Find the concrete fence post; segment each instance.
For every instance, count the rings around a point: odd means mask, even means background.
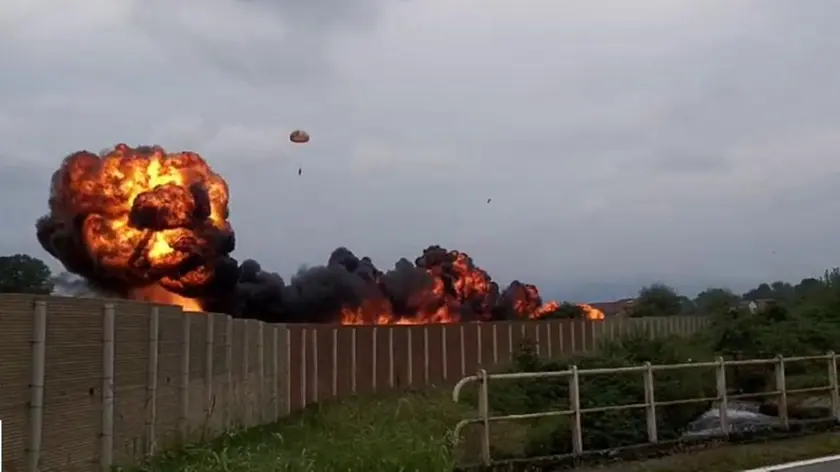
[[[357,327],[350,327],[351,341],[350,358],[351,368],[351,391],[354,396],[357,392]]]
[[[307,329],[304,328],[300,330],[301,352],[299,373],[300,372],[299,383],[300,381],[300,407],[305,408],[308,403],[307,391],[308,373],[307,350]]]
[[[465,377],[467,373],[466,358],[465,326],[462,322],[459,326],[459,345],[460,367],[460,376],[461,378]]]
[[[207,429],[206,425],[209,423],[214,414],[215,408],[214,385],[214,367],[213,363],[214,359],[214,322],[215,316],[211,314],[207,314],[205,320],[205,339],[204,386],[205,392],[204,401],[205,427],[201,434],[203,438]]]
[[[394,341],[394,330],[393,326],[387,327],[388,333],[388,368],[389,372],[388,379],[389,388],[393,389],[395,386],[395,374]]]
[[[27,462],[27,472],[39,472],[43,427],[44,389],[46,357],[47,305],[45,301],[40,300],[35,302],[32,324],[31,351],[31,366],[29,410],[29,426],[26,446]]]
[[[371,373],[372,391],[375,392],[377,391],[377,381],[378,359],[378,341],[377,337],[378,333],[378,328],[373,326],[372,331],[372,357]]]
[[[313,328],[311,332],[311,346],[312,384],[311,393],[312,391],[312,403],[318,403],[320,393],[319,390],[320,374],[319,370],[318,347],[318,328]]]
[[[429,326],[423,326],[423,354],[424,382],[424,386],[429,386],[431,381],[430,376],[430,355],[429,330]]]
[[[444,383],[448,380],[447,343],[447,324],[441,324],[441,352],[440,350],[441,356],[442,375]]]
[[[281,415],[280,406],[279,377],[280,373],[279,364],[280,359],[279,352],[279,329],[277,325],[271,325],[272,333],[272,348],[271,352],[272,362],[272,395],[274,419],[275,421],[279,420]]]
[[[234,427],[234,391],[233,368],[233,318],[228,315],[225,319],[224,357],[225,369],[225,380],[226,388],[225,395],[226,399],[225,404],[224,424],[226,429],[230,429]]]
[[[257,352],[257,357],[256,361],[257,365],[257,377],[258,395],[257,402],[258,408],[257,417],[260,424],[265,422],[266,405],[265,398],[265,373],[264,360],[265,356],[264,329],[264,323],[261,321],[256,321],[257,331],[257,338],[256,342]]]
[[[414,329],[410,326],[406,331],[406,337],[407,335],[406,343],[407,365],[407,386],[412,387],[414,382],[413,361],[413,335]]]
[[[189,397],[190,367],[190,323],[192,315],[182,312],[182,328],[180,374],[179,388],[180,406],[178,425],[179,439],[183,445],[188,439],[189,417]]]
[[[146,398],[147,408],[145,426],[145,453],[147,457],[155,454],[156,450],[156,436],[157,395],[158,373],[159,339],[159,328],[160,308],[157,306],[153,306],[150,311],[148,341],[148,356],[147,375]]]
[[[102,472],[109,472],[113,462],[114,418],[114,397],[115,339],[115,307],[113,303],[104,304],[101,345],[102,343],[102,350],[101,406],[102,410],[101,416],[99,450],[100,460],[100,468]]]
[[[334,397],[338,397],[338,373],[339,369],[338,336],[339,331],[338,328],[332,328],[332,363],[331,367],[332,395]]]

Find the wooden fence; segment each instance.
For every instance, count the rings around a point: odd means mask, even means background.
[[[469,372],[507,363],[525,338],[535,342],[540,355],[552,356],[595,349],[598,341],[643,325],[651,334],[690,333],[704,325],[703,318],[631,319],[600,321],[547,321],[446,325],[351,327],[269,324],[217,314],[184,314],[179,307],[126,301],[0,294],[0,419],[3,423],[3,465],[7,472],[31,472],[107,470],[111,465],[136,463],[154,452],[211,436],[223,430],[246,427],[277,420],[295,410],[322,399],[396,388],[453,384]]]

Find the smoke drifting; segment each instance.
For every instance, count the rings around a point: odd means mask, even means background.
[[[358,324],[404,323],[411,324],[522,318],[539,318],[557,310],[561,305],[555,302],[543,303],[536,286],[514,282],[503,291],[467,254],[430,245],[414,262],[402,258],[388,271],[379,271],[368,257],[359,257],[343,246],[333,251],[325,265],[302,269],[286,283],[278,274],[265,271],[254,259],[239,263],[230,256],[235,247],[235,235],[228,221],[228,186],[198,154],[187,152],[169,154],[157,146],[131,147],[121,144],[99,156],[83,150],[67,156],[52,178],[49,202],[50,212],[36,223],[38,241],[70,272],[85,278],[95,289],[128,298],[178,304],[189,310],[208,310],[272,322],[300,322]],[[604,315],[590,306],[580,306],[589,318],[600,318]]]

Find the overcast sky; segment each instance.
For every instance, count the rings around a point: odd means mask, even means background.
[[[335,246],[345,245],[386,269],[402,255],[413,259],[430,243],[466,251],[499,281],[534,281],[548,294],[589,301],[633,294],[643,282],[665,281],[688,293],[712,284],[744,289],[764,280],[797,280],[837,264],[840,203],[840,61],[840,36],[834,30],[840,1],[714,0],[3,0],[0,4],[0,199],[4,220],[0,253],[27,252],[49,260],[34,239],[34,222],[46,209],[49,176],[65,155],[81,148],[95,152],[120,142],[199,151],[229,182],[238,258],[255,257],[267,267],[288,276],[300,265],[323,263]],[[308,129],[313,139],[307,147],[291,147],[286,136],[294,128]]]

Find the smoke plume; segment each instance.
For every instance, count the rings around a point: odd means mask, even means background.
[[[178,304],[191,311],[208,310],[272,322],[340,322],[344,324],[432,323],[542,317],[559,309],[557,302],[543,302],[536,287],[515,281],[503,291],[466,253],[428,246],[413,262],[402,258],[390,270],[380,271],[368,257],[359,257],[343,246],[334,250],[324,265],[302,269],[286,282],[280,275],[265,270],[254,260],[237,261],[230,256],[235,247],[235,236],[228,219],[229,192],[226,182],[195,152],[168,153],[158,146],[131,147],[121,144],[98,155],[83,150],[67,156],[52,177],[48,213],[36,223],[38,242],[70,272],[84,278],[95,293],[112,293],[127,298]],[[583,305],[583,312],[592,319],[604,316],[593,308]]]

